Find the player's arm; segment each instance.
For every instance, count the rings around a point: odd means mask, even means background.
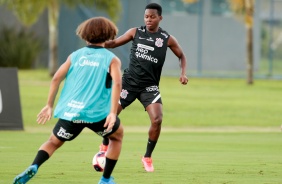
[[[110,74],[112,78],[112,91],[111,104],[111,108],[110,113],[107,117],[104,127],[107,127],[107,131],[110,131],[112,128],[116,120],[117,112],[118,108],[118,104],[120,96],[120,93],[122,85],[121,63],[121,61],[116,57],[114,57],[111,62],[110,67]]]
[[[55,99],[56,96],[60,85],[63,80],[64,80],[69,69],[71,64],[70,56],[69,56],[66,61],[67,62],[63,63],[55,74],[52,79],[49,93],[47,103],[48,106],[53,107]]]
[[[64,64],[62,64],[58,70],[54,75],[51,82],[49,92],[46,106],[43,108],[37,116],[37,122],[40,124],[45,124],[46,121],[51,119],[54,102],[61,83],[65,78],[71,64],[70,57],[71,56],[69,56]]]
[[[105,43],[105,47],[108,48],[114,48],[125,44],[132,40],[133,40],[134,37],[136,32],[136,28],[131,28],[122,35],[117,38],[113,40],[106,41]]]
[[[188,83],[188,79],[186,75],[186,65],[187,63],[185,54],[184,54],[182,49],[175,37],[174,38],[171,34],[168,41],[168,46],[172,51],[179,59],[180,65],[181,70],[180,79],[179,78],[180,83],[186,85]]]

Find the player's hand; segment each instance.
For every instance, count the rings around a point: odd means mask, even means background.
[[[51,107],[47,105],[40,111],[40,112],[37,116],[37,120],[38,124],[44,124],[51,119],[52,115],[52,109],[53,111],[52,107]]]
[[[188,83],[188,79],[186,75],[181,75],[179,80],[181,84],[186,85]]]
[[[107,132],[111,131],[116,121],[116,114],[115,113],[111,113],[107,116],[105,124],[104,123],[104,127],[107,127],[106,132]]]

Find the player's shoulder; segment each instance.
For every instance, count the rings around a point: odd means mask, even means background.
[[[146,31],[146,27],[144,26],[139,26],[141,27],[136,27],[136,30],[142,32],[144,32],[145,33]]]
[[[79,55],[85,51],[87,47],[84,47],[80,48],[74,51],[70,54],[71,57],[75,57],[75,56]]]
[[[136,27],[132,28],[132,33],[134,36],[138,35],[142,35],[146,34],[146,27],[144,26],[139,26],[141,27]]]
[[[164,38],[169,39],[170,35],[168,32],[160,27],[159,28],[159,34],[161,34]]]
[[[138,27],[135,27],[128,29],[125,34],[126,35],[128,35],[132,37],[136,34]]]

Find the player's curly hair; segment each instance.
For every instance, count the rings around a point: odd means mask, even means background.
[[[93,44],[98,43],[102,43],[108,40],[110,40],[114,39],[118,32],[118,29],[114,23],[110,20],[104,17],[93,17],[95,18],[91,18],[83,22],[77,27],[76,31],[76,35],[77,35],[82,39],[88,42]]]

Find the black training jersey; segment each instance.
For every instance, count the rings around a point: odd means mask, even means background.
[[[142,27],[136,28],[136,33],[134,37],[131,49],[129,68],[125,69],[123,77],[125,82],[133,86],[144,87],[155,85],[159,85],[160,78],[162,70],[163,65],[165,61],[167,48],[167,43],[170,35],[167,32],[160,28],[156,33],[151,33],[147,31],[145,26],[140,26]]]

